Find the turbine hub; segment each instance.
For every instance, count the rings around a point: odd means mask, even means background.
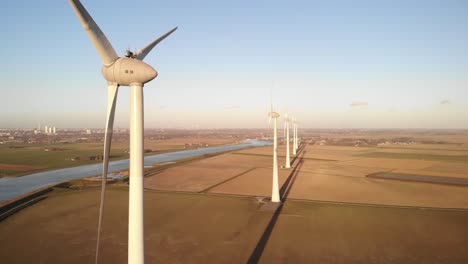
[[[104,65],[102,69],[102,73],[104,77],[107,81],[112,83],[116,83],[122,86],[129,86],[133,83],[137,83],[144,84],[154,79],[158,74],[156,70],[151,66],[147,64],[140,60],[131,58],[118,58],[113,64],[108,66]]]
[[[270,112],[269,115],[269,117],[273,118],[277,118],[281,116],[276,112]]]

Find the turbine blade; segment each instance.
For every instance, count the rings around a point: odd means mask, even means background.
[[[143,60],[155,46],[171,34],[179,28],[177,27],[174,28],[168,32],[141,49],[136,52],[136,58],[140,60]]]
[[[95,260],[96,264],[98,263],[99,250],[100,246],[100,238],[105,200],[106,183],[108,171],[109,157],[110,153],[114,119],[116,102],[118,91],[118,85],[108,85],[108,97],[107,114],[107,118],[105,130],[104,144],[103,163],[103,170],[101,190],[101,199],[99,211],[98,232],[97,237],[96,252],[96,256]]]
[[[83,6],[79,0],[69,0],[70,3],[78,17],[82,25],[86,31],[97,51],[102,60],[104,65],[111,65],[118,57],[113,47],[104,34],[87,11]]]
[[[273,112],[273,100],[270,96],[270,112]]]
[[[273,108],[272,97],[272,91],[270,88],[270,112],[273,112]]]

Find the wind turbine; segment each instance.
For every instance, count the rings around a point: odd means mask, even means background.
[[[298,131],[299,122],[298,124],[297,119],[294,119],[294,123],[296,128],[296,151],[299,150],[299,141],[298,134],[297,135]]]
[[[293,155],[296,156],[297,154],[296,136],[296,118],[294,117],[292,118],[293,132]]]
[[[269,114],[269,123],[271,123],[271,119],[273,119],[273,124],[274,122],[273,129],[274,133],[273,134],[273,142],[274,140],[273,149],[273,168],[272,187],[272,192],[271,201],[274,202],[280,202],[279,186],[278,179],[279,181],[278,174],[278,169],[277,148],[277,120],[280,116],[279,114],[275,112],[274,112],[272,108]]]
[[[286,161],[285,168],[291,168],[290,159],[290,146],[289,127],[290,117],[289,119],[287,112],[284,119],[285,124],[286,134]]]
[[[283,127],[283,139],[285,142],[286,138],[286,125],[284,122]]]
[[[157,70],[142,61],[156,45],[175,31],[177,27],[173,29],[134,53],[127,50],[124,58],[118,56],[109,41],[79,0],[68,0],[97,51],[103,63],[102,70],[102,75],[108,83],[108,94],[107,117],[105,130],[101,202],[99,212],[99,219],[95,261],[98,262],[100,236],[101,232],[106,184],[115,110],[117,95],[119,86],[130,86],[130,171],[129,204],[128,249],[128,263],[135,264],[144,263],[144,222],[143,199],[143,146],[144,142],[143,105],[143,86],[157,76]]]

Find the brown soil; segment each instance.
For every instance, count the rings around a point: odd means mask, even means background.
[[[468,242],[468,212],[464,211],[343,205],[289,200],[275,212],[261,210],[261,204],[255,199],[220,195],[177,193],[146,191],[145,196],[145,253],[147,263],[255,263],[310,263],[409,263],[468,263],[468,253],[466,246]],[[3,263],[93,263],[96,238],[99,188],[80,191],[57,190],[49,194],[48,198],[15,214],[0,223],[0,258]],[[127,263],[127,244],[128,190],[122,187],[109,187],[105,212],[100,263]]]

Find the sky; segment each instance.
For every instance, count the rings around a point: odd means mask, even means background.
[[[180,28],[160,44],[144,60],[158,70],[159,76],[145,86],[145,125],[149,128],[257,128],[268,127],[267,113],[271,103],[282,116],[287,112],[297,117],[300,126],[310,128],[391,128],[468,129],[468,1],[459,0],[386,0],[262,1],[241,0],[235,1],[203,0],[198,1],[110,0],[81,0],[84,5],[110,41],[118,54],[122,56],[126,49],[139,49],[175,26]],[[67,128],[104,128],[107,90],[101,71],[102,63],[68,2],[64,0],[17,0],[3,2],[0,19],[1,49],[0,77],[3,81],[0,87],[0,128],[32,128],[39,124]],[[129,127],[129,87],[120,87],[115,127]]]

